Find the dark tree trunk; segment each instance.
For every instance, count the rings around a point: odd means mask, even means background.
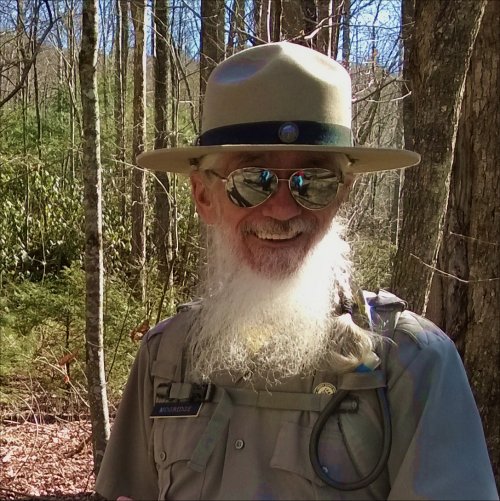
[[[500,484],[500,438],[498,432],[500,428],[500,373],[498,361],[500,357],[500,196],[500,154],[498,146],[498,131],[500,127],[500,113],[498,105],[498,93],[500,82],[500,66],[497,61],[500,48],[498,29],[500,22],[500,2],[488,1],[477,38],[467,77],[455,152],[445,233],[437,267],[448,275],[436,274],[433,283],[432,319],[442,326],[455,341],[462,354],[481,415],[497,483]]]
[[[210,74],[217,64],[223,60],[225,52],[224,33],[224,0],[202,0],[201,5],[201,15],[202,19],[200,45],[200,97],[204,95],[207,80]],[[200,117],[202,107],[200,104]]]
[[[133,164],[137,166],[136,157],[144,151],[146,122],[145,107],[146,59],[144,32],[145,6],[145,0],[131,0],[131,12],[135,37],[134,60],[134,83],[133,140],[132,150]],[[145,271],[146,255],[146,233],[145,216],[146,194],[146,177],[143,169],[137,167],[133,169],[132,180],[132,252],[131,252],[134,270],[134,284],[137,297],[144,301],[146,292],[146,275]]]
[[[155,149],[168,147],[168,103],[169,61],[168,38],[169,34],[168,25],[168,5],[167,0],[156,0],[155,5],[154,18],[156,35],[155,40],[155,57],[154,61],[155,81]],[[172,250],[170,188],[170,181],[167,173],[158,171],[155,176],[154,186],[155,196],[155,207],[154,239],[158,256],[159,270],[163,279],[171,286],[173,273],[172,264]]]
[[[403,186],[403,217],[399,245],[396,256],[392,281],[393,291],[408,301],[411,308],[420,313],[425,312],[442,233],[443,218],[448,200],[449,182],[465,78],[472,50],[484,9],[485,1],[469,2],[450,2],[446,0],[418,1],[415,6],[415,20],[412,45],[409,55],[409,72],[414,101],[414,147],[422,156],[422,164],[406,170]]]
[[[125,165],[125,116],[127,60],[128,50],[128,17],[127,12],[128,6],[126,1],[122,0],[115,0],[116,19],[115,38],[115,88],[114,105],[116,153],[115,154],[117,168],[121,181],[120,185],[121,189],[120,210],[122,226],[126,221],[126,192],[129,178],[128,174],[128,170]]]

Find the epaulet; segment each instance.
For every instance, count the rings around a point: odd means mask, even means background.
[[[157,335],[163,332],[167,325],[172,321],[174,317],[170,317],[161,321],[153,327],[145,334],[144,338],[146,342],[150,340]],[[196,309],[200,307],[203,299],[196,299],[196,300],[178,305],[176,309],[177,314],[189,311]]]
[[[176,309],[177,313],[179,313],[191,310],[200,308],[203,300],[202,298],[197,298],[190,302],[185,303],[178,305]]]
[[[149,330],[144,337],[144,341],[146,342],[150,341],[153,337],[163,332],[165,328],[170,322],[173,318],[172,316],[161,321]]]

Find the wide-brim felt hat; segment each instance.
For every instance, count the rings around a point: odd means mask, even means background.
[[[194,145],[153,150],[138,155],[138,164],[142,167],[154,170],[189,174],[201,157],[212,153],[274,151],[302,151],[346,154],[349,162],[346,172],[359,173],[390,170],[412,166],[420,162],[420,155],[409,150],[354,146],[351,125],[351,79],[343,66],[325,55],[303,46],[286,42],[279,42],[256,46],[237,53],[219,64],[212,72],[207,83],[202,115],[201,132]]]

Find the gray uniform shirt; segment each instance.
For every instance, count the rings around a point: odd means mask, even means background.
[[[215,382],[218,388],[215,400],[203,404],[198,417],[152,418],[151,413],[161,388],[182,380],[182,357],[178,354],[197,310],[187,310],[157,326],[144,339],[130,375],[96,484],[96,491],[109,499],[124,495],[137,499],[326,499],[334,500],[383,499],[483,500],[498,498],[480,420],[461,361],[452,342],[432,323],[407,311],[401,315],[394,333],[394,344],[385,357],[387,388],[392,424],[392,446],[386,469],[374,483],[361,490],[339,491],[324,484],[314,473],[309,458],[309,443],[312,427],[328,396],[314,395],[313,390],[321,383],[339,384],[338,377],[326,369],[317,371],[314,376],[291,378],[273,389],[257,383],[251,387],[223,376]],[[355,390],[339,413],[330,418],[321,436],[318,455],[330,476],[341,481],[354,481],[370,472],[377,461],[382,447],[382,422],[374,389]]]

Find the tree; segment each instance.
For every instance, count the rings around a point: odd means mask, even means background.
[[[202,109],[201,103],[206,87],[206,83],[210,74],[217,64],[223,60],[225,51],[224,36],[224,23],[225,19],[224,0],[201,0],[201,21],[200,44],[200,118]]]
[[[497,133],[500,127],[500,113],[497,102],[500,79],[500,65],[493,63],[500,48],[497,28],[500,23],[500,3],[490,0],[487,4],[475,45],[467,77],[457,137],[444,235],[437,266],[442,273],[435,273],[428,315],[445,330],[456,343],[463,357],[481,415],[494,470],[500,484],[500,439],[497,432],[500,427],[500,406],[499,401],[500,375],[497,362],[500,357],[500,237],[500,158]]]
[[[426,0],[415,3],[413,40],[409,58],[410,84],[414,101],[414,139],[405,137],[405,143],[410,148],[414,147],[422,156],[421,164],[408,170],[405,174],[402,191],[403,201],[403,217],[398,249],[395,258],[392,285],[393,291],[407,300],[411,308],[418,312],[425,312],[431,283],[432,271],[435,266],[442,233],[443,215],[445,211],[449,192],[449,181],[454,151],[460,108],[462,101],[465,78],[473,46],[484,10],[485,0],[474,2],[450,2],[446,0]]]
[[[245,5],[243,0],[233,0],[232,6],[230,10],[229,31],[227,47],[227,51],[232,54],[245,48]]]
[[[16,81],[12,88],[0,101],[0,108],[17,95],[25,86],[32,67],[47,37],[50,33],[54,25],[55,21],[52,14],[51,5],[47,2],[40,0],[34,4],[32,18],[28,27],[25,16],[25,9],[24,0],[17,0],[16,21],[16,38],[18,46],[19,58],[17,62],[18,72]],[[40,36],[38,36],[38,30],[40,27],[40,10],[45,10],[48,21]]]
[[[104,366],[103,337],[103,291],[104,287],[102,225],[102,193],[100,147],[100,133],[96,70],[97,64],[97,0],[84,0],[82,14],[82,37],[79,64],[83,128],[82,163],[84,178],[85,230],[86,312],[86,369],[88,384],[88,394],[92,427],[93,450],[95,471],[98,472],[109,436],[109,421]]]
[[[125,163],[125,147],[125,107],[126,101],[127,79],[128,41],[128,4],[126,0],[115,0],[116,19],[115,38],[115,110],[114,110],[116,134],[116,151],[115,156],[121,179],[121,222],[124,226],[126,217],[126,199],[127,179]]]
[[[145,145],[146,119],[145,111],[146,91],[145,87],[146,77],[146,58],[144,24],[146,4],[144,0],[131,0],[131,12],[134,29],[135,42],[134,53],[134,88],[133,111],[133,134],[132,155],[134,167],[132,178],[132,252],[131,252],[135,275],[137,297],[144,301],[146,294],[146,278],[145,274],[146,254],[146,221],[145,216],[146,194],[146,178],[144,170],[137,166],[137,156],[144,151]]]
[[[168,7],[167,0],[156,0],[154,6],[155,38],[154,79],[155,92],[154,105],[155,113],[155,149],[168,147],[168,100],[169,48],[168,39],[169,35],[168,24]],[[167,173],[159,171],[155,173],[155,225],[154,234],[161,278],[172,286],[173,265],[171,219],[170,188],[170,180]]]

